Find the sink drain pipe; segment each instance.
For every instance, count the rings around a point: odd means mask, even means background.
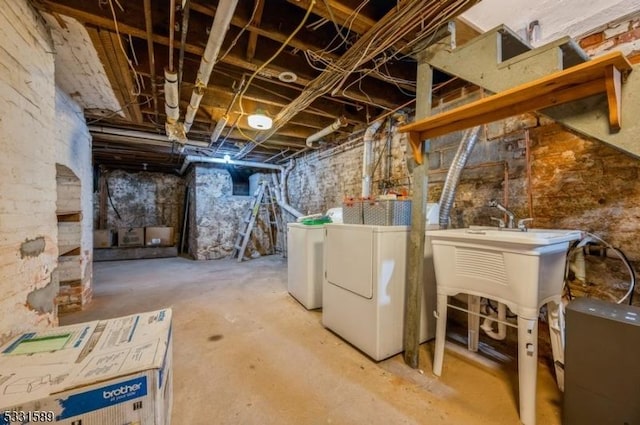
[[[446,229],[449,224],[451,210],[462,171],[478,139],[479,135],[480,125],[479,126],[466,130],[463,135],[461,142],[447,174],[440,199],[440,203],[439,224],[441,229]]]

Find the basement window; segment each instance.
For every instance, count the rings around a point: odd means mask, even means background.
[[[228,170],[231,176],[232,182],[232,194],[235,196],[250,196],[250,190],[249,177],[252,173],[252,171],[246,168],[244,168],[229,166]]]

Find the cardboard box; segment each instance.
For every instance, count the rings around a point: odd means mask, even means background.
[[[143,246],[144,242],[144,228],[118,228],[118,247],[136,247]]]
[[[93,237],[93,244],[94,248],[109,248],[114,246],[115,240],[115,233],[110,228],[105,230],[94,230]]]
[[[145,246],[173,246],[173,227],[145,227]]]
[[[0,412],[38,412],[38,418],[23,423],[45,422],[68,425],[73,424],[93,425],[106,424],[169,425],[171,421],[172,399],[172,362],[171,309],[167,309],[113,319],[60,327],[20,335],[0,349]],[[22,423],[19,419],[11,422],[11,415],[1,415],[0,425]]]

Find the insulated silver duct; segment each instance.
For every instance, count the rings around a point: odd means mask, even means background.
[[[363,156],[362,179],[362,196],[363,198],[371,196],[371,185],[374,161],[373,154],[373,137],[378,130],[382,123],[382,121],[375,121],[366,130],[363,137],[363,145],[364,149]]]
[[[477,141],[479,135],[480,125],[465,131],[456,154],[448,171],[440,199],[440,207],[439,224],[441,229],[446,229],[449,224],[449,217],[462,171]]]

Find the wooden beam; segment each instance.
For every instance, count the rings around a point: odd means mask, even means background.
[[[246,57],[248,61],[252,61],[255,55],[256,45],[257,45],[258,33],[252,30],[248,30],[250,31],[248,44],[247,47]],[[260,27],[263,12],[264,8],[265,0],[254,0],[255,3],[254,6],[256,9],[254,18],[252,24],[256,26],[256,27]]]
[[[120,90],[120,83],[119,79],[116,75],[116,70],[113,68],[108,56],[104,45],[100,36],[100,30],[92,28],[87,28],[88,35],[92,41],[100,60],[104,67],[108,79],[113,89],[114,94],[116,97],[119,105],[127,121],[132,121],[132,115],[130,109],[126,106],[129,101],[128,95]]]
[[[558,105],[587,97],[596,94],[607,92],[607,73],[615,74],[609,69],[615,69],[619,72],[631,72],[632,66],[621,52],[612,52],[587,62],[515,87],[494,95],[437,115],[428,117],[399,128],[399,132],[408,132],[413,133],[410,139],[413,144],[455,131],[506,118],[510,116]],[[612,117],[613,123],[619,122],[619,100],[613,95],[614,113],[618,118]],[[610,82],[615,87],[615,81]],[[617,91],[613,86],[612,91]]]
[[[377,22],[359,13],[345,5],[335,0],[328,0],[326,1],[316,1],[313,9],[313,13],[337,24],[337,25],[347,27],[351,30],[359,34],[364,34]],[[311,2],[311,0],[287,0],[289,3],[306,10]],[[328,3],[329,8],[326,7]]]
[[[65,6],[54,3],[48,0],[42,1],[46,11],[59,13],[73,18],[85,24],[96,26],[111,31],[115,31],[115,25],[113,20]],[[358,90],[347,90],[345,93],[346,97],[365,104],[375,103],[389,109],[393,109],[396,105],[385,96],[369,93],[369,97]],[[221,62],[249,71],[254,72],[260,67],[261,63],[254,63],[234,54],[229,54],[223,58]],[[146,31],[120,22],[117,27],[121,35],[130,35],[137,38],[147,40]],[[260,72],[272,79],[277,79],[280,73],[291,70],[287,67],[271,64]],[[185,52],[200,56],[204,53],[204,47],[187,43],[184,47]],[[170,38],[155,34],[151,37],[153,42],[162,45],[169,46]],[[305,87],[313,80],[298,73],[298,78],[294,84]],[[174,42],[174,47],[178,46],[179,42]],[[339,103],[339,99],[335,98],[331,99]],[[192,3],[191,8],[197,10]],[[254,29],[259,32],[258,28],[252,27]]]
[[[249,24],[248,20],[234,15],[232,19],[231,24],[237,27],[242,28],[246,27],[252,33],[282,44],[287,41],[288,35],[283,33],[254,25]],[[316,51],[321,50],[325,47],[304,42],[298,38],[294,38],[288,41],[288,45],[296,49],[303,51],[309,50]],[[215,8],[204,5],[191,3],[191,8],[196,11],[210,17],[215,16]],[[323,55],[326,59],[335,60],[339,59],[339,55],[326,51]],[[399,86],[408,91],[415,91],[415,87],[399,82]],[[382,77],[374,73],[370,75],[370,77],[382,81],[387,81]],[[298,79],[302,86],[306,86],[309,80],[305,81]],[[355,19],[363,19],[359,14]],[[295,5],[301,7],[296,1]],[[368,28],[371,26],[368,21]],[[308,3],[304,7],[308,7]]]

